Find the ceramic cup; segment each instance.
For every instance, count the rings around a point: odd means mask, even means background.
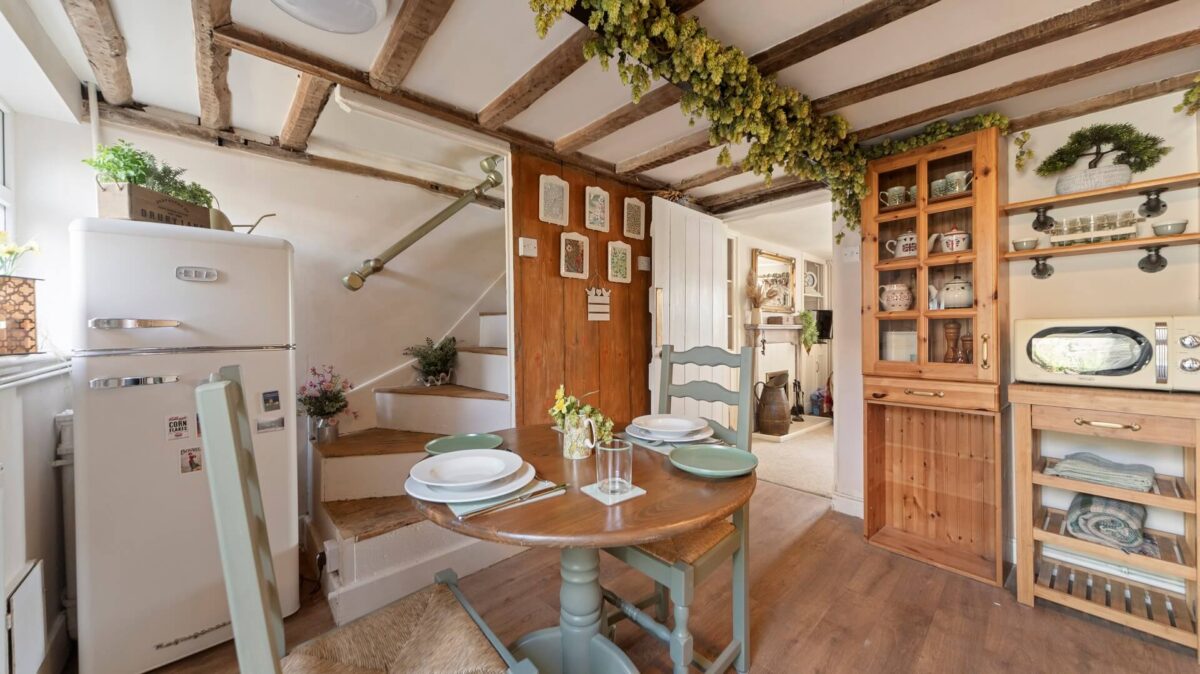
[[[907,193],[907,197],[909,202],[916,202],[918,193],[917,190],[917,186],[913,185],[908,188]]]
[[[957,171],[946,174],[947,188],[947,193],[952,194],[966,192],[970,187],[973,180],[973,171]]]
[[[944,178],[931,181],[931,196],[935,198],[943,196],[947,193],[947,182]]]
[[[905,203],[907,188],[903,186],[897,186],[888,189],[880,193],[879,198],[885,207],[897,206]]]

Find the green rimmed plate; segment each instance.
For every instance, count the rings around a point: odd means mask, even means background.
[[[445,436],[429,441],[425,446],[427,453],[434,455],[443,454],[456,451],[476,449],[493,449],[498,447],[503,443],[503,439],[498,435],[486,433],[480,434],[461,434]]]
[[[683,445],[672,450],[669,456],[671,463],[680,470],[704,477],[719,478],[740,476],[748,474],[754,470],[758,463],[757,457],[751,453],[732,447],[713,445]]]

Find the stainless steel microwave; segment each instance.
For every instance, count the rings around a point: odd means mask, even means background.
[[[1014,351],[1015,379],[1025,382],[1157,390],[1200,391],[1200,316],[1063,319],[1025,319],[1016,321],[1012,342]]]

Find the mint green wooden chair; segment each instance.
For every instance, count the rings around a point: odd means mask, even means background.
[[[529,660],[517,662],[460,592],[454,572],[446,569],[435,576],[436,583],[355,621],[297,646],[285,657],[284,630],[252,444],[249,422],[236,368],[223,368],[220,377],[197,387],[195,397],[203,429],[202,442],[214,514],[239,667],[242,672],[289,674],[385,673],[412,672],[448,674],[467,671],[479,674],[537,674]]]
[[[669,645],[675,674],[685,674],[693,664],[708,674],[723,672],[732,664],[738,672],[748,672],[750,662],[747,565],[749,516],[748,504],[733,515],[732,522],[723,520],[696,531],[667,540],[644,545],[605,549],[609,553],[653,579],[655,583],[655,593],[639,602],[630,602],[605,589],[604,598],[618,610],[608,616],[609,637],[620,620],[629,619]],[[752,413],[753,349],[745,346],[737,355],[716,347],[699,347],[677,352],[668,344],[662,347],[658,413],[671,413],[671,398],[688,398],[703,401],[725,403],[737,409],[736,431],[710,419],[706,420],[717,438],[744,451],[751,451]],[[732,558],[732,591],[733,633],[731,642],[712,660],[694,652],[692,637],[688,629],[689,612],[696,586],[728,558]],[[673,367],[683,365],[724,366],[738,370],[739,390],[735,392],[709,381],[693,381],[681,384],[673,384]],[[674,602],[674,630],[666,625],[669,600]],[[651,606],[655,608],[654,618],[642,611]]]

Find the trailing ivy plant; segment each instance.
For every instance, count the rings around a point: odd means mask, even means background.
[[[209,208],[213,207],[215,199],[211,192],[197,183],[185,181],[181,177],[185,170],[158,161],[154,155],[145,150],[141,150],[124,140],[120,140],[114,145],[108,146],[102,145],[98,146],[95,156],[82,161],[96,171],[101,182],[128,183],[143,186],[189,203]]]
[[[1185,91],[1183,98],[1180,104],[1174,107],[1174,112],[1184,112],[1189,115],[1195,115],[1200,109],[1200,74],[1195,79],[1193,85]]]
[[[1079,159],[1091,157],[1086,166],[1091,169],[1097,168],[1104,157],[1112,153],[1118,153],[1112,163],[1126,165],[1135,173],[1143,172],[1158,163],[1172,148],[1163,146],[1164,138],[1139,132],[1132,124],[1097,124],[1085,127],[1072,133],[1065,144],[1047,157],[1036,169],[1037,174],[1044,177],[1063,172],[1074,166]]]
[[[584,46],[585,56],[598,59],[605,69],[615,58],[622,81],[631,87],[635,102],[647,91],[655,77],[667,80],[683,89],[681,106],[693,124],[698,116],[709,120],[709,143],[723,148],[717,161],[724,166],[732,165],[728,144],[745,142],[749,148],[741,166],[769,181],[774,167],[781,167],[787,174],[824,183],[832,193],[835,217],[843,217],[850,229],[858,228],[860,203],[866,195],[866,164],[870,159],[897,153],[952,136],[992,126],[1007,128],[1008,119],[991,112],[955,122],[936,122],[910,138],[861,147],[842,116],[819,114],[808,97],[761,74],[740,49],[728,47],[708,35],[694,18],[673,13],[665,0],[530,0],[539,34],[543,36],[562,14],[578,6],[587,12],[588,25],[596,35]]]

